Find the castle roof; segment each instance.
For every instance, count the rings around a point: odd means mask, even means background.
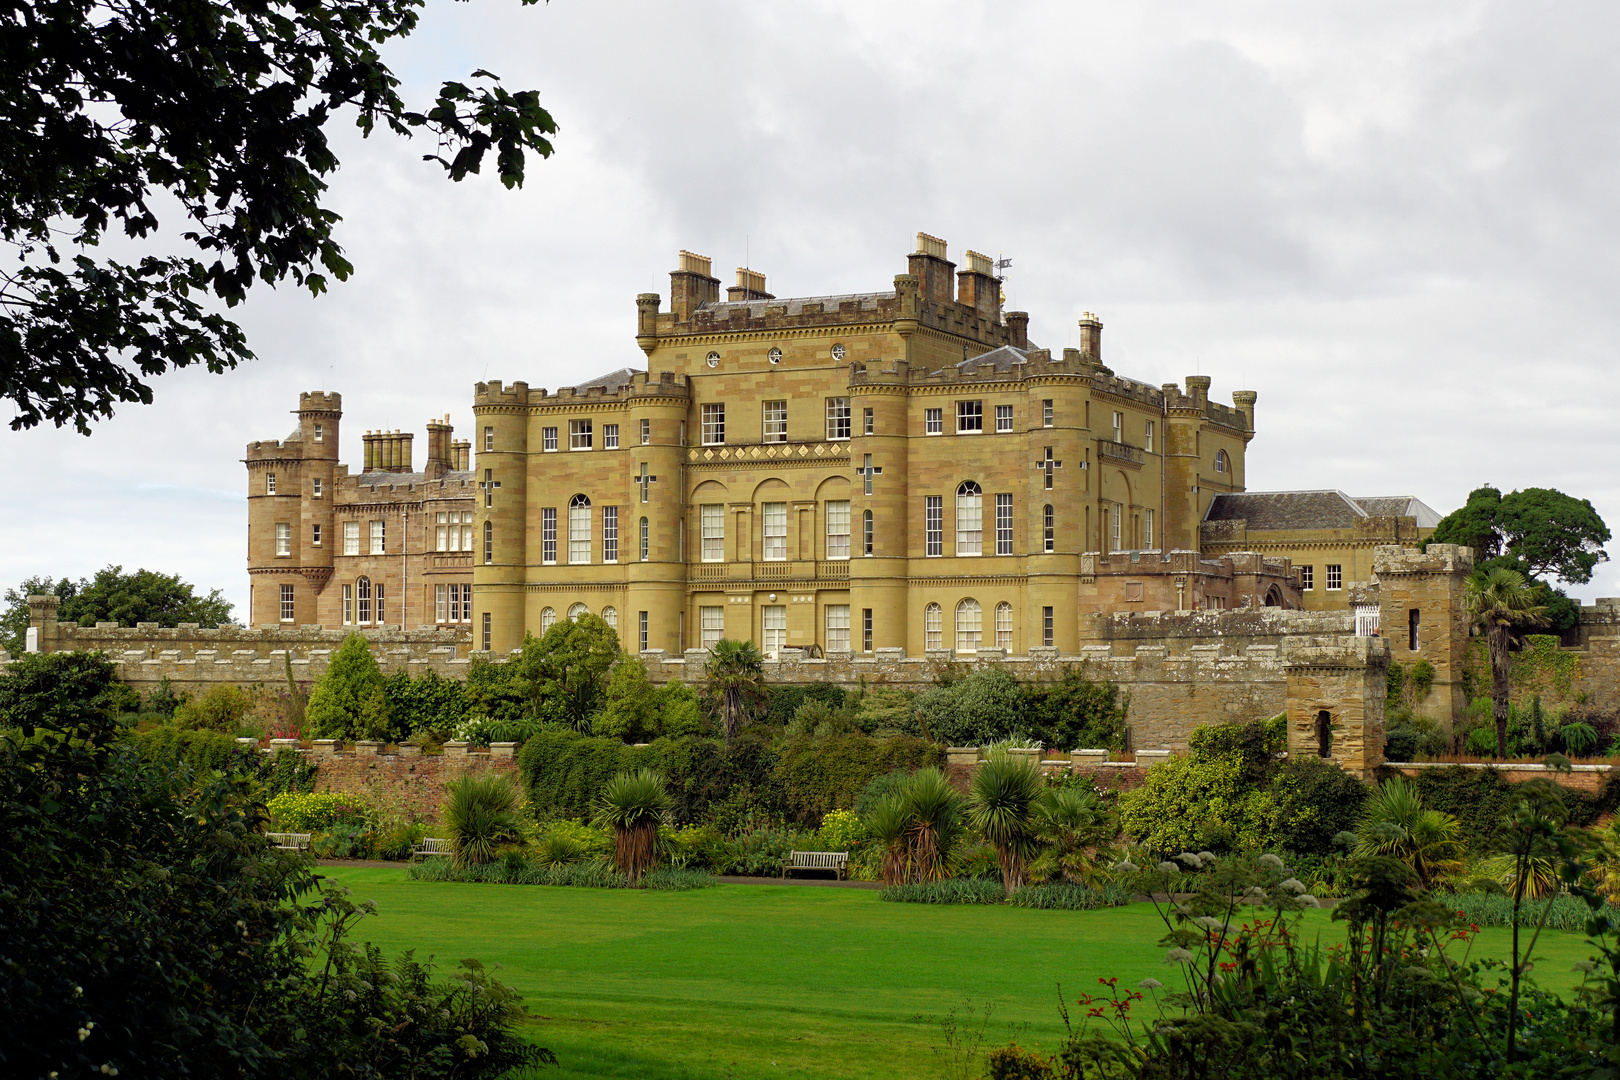
[[[1420,500],[1410,496],[1353,498],[1337,489],[1301,491],[1223,493],[1215,496],[1205,514],[1204,521],[1243,521],[1249,530],[1299,530],[1349,528],[1361,521],[1374,516],[1414,516],[1419,527],[1432,527],[1438,523],[1439,515]]]
[[[640,369],[623,367],[582,383],[578,384],[573,388],[576,393],[582,393],[588,389],[599,386],[609,393],[615,393],[630,383],[632,376],[641,373]]]
[[[450,481],[461,482],[476,479],[476,470],[451,470],[430,479],[425,472],[390,472],[378,470],[354,474],[351,478],[364,485],[403,485],[418,484],[427,485],[439,481]]]
[[[857,302],[857,310],[876,310],[880,300],[891,299],[896,295],[892,289],[886,291],[781,299],[762,299],[731,301],[712,301],[701,304],[698,309],[719,313],[716,320],[727,318],[732,311],[742,311],[750,318],[764,317],[767,308],[775,307],[785,308],[785,314],[791,316],[801,315],[804,304],[818,303],[823,305],[823,310],[836,313],[844,302]]]
[[[960,370],[967,371],[976,370],[988,365],[1000,372],[1010,371],[1014,366],[1029,363],[1028,351],[1009,345],[1005,345],[988,352],[962,360],[955,366]]]

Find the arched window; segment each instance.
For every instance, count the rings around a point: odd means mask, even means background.
[[[982,516],[983,506],[982,491],[979,485],[972,481],[965,481],[958,488],[956,494],[956,555],[961,556],[974,556],[982,554]]]
[[[1219,474],[1223,474],[1229,472],[1229,460],[1228,456],[1224,450],[1218,450],[1215,456],[1215,471]]]
[[[556,618],[556,613],[554,608],[548,606],[542,609],[540,616],[540,627],[542,635],[554,625]]]
[[[591,560],[592,525],[591,502],[584,494],[576,494],[569,503],[569,563],[574,564],[588,564]]]
[[[967,598],[960,601],[956,608],[956,651],[960,653],[976,652],[982,645],[982,607],[975,599]]]
[[[864,510],[863,515],[863,554],[868,557],[874,554],[874,519],[872,510]]]
[[[639,530],[639,555],[640,561],[647,561],[649,557],[649,519],[643,515],[640,519]]]
[[[939,650],[943,648],[942,633],[942,606],[936,603],[929,603],[925,608],[925,650]]]
[[[1052,553],[1055,549],[1055,516],[1052,504],[1045,504],[1042,511],[1043,529],[1043,552]]]
[[[1332,758],[1332,717],[1328,711],[1324,710],[1318,712],[1315,725],[1318,744],[1318,756],[1322,758]]]
[[[602,608],[601,617],[606,624],[611,628],[616,631],[618,626],[616,609],[611,606]]]
[[[575,603],[568,608],[567,618],[571,621],[575,621],[580,617],[589,613],[587,606],[582,603]]]
[[[1007,602],[1000,602],[995,609],[995,639],[996,647],[1010,650],[1013,646],[1013,610],[1011,604]]]
[[[372,622],[372,594],[371,583],[368,577],[361,576],[356,583],[356,593],[358,609],[357,623],[366,624]]]

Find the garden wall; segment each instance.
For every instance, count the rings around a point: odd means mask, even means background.
[[[1599,792],[1613,766],[1574,764],[1569,771],[1555,770],[1541,764],[1511,763],[1389,762],[1384,767],[1414,780],[1425,771],[1451,768],[1457,766],[1471,770],[1495,769],[1508,783],[1519,783],[1538,778],[1550,779],[1565,788],[1594,794]]]
[[[472,751],[463,744],[448,743],[442,755],[421,755],[410,748],[405,752],[383,752],[388,749],[372,742],[341,750],[331,741],[320,740],[312,750],[301,751],[316,768],[314,791],[360,796],[376,805],[395,807],[433,822],[438,820],[446,783],[468,773],[494,772],[508,774],[517,780],[517,763],[511,744],[497,744],[486,752]]]

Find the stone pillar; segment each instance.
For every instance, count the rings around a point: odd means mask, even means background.
[[[53,595],[29,595],[30,624],[27,639],[27,651],[48,652],[56,651],[58,634],[57,614],[61,599]]]
[[[1291,650],[1287,660],[1287,714],[1289,754],[1301,756],[1312,755],[1327,758],[1366,781],[1383,762],[1385,692],[1389,661],[1389,648],[1386,639],[1371,637],[1343,637],[1327,645],[1312,645]]]

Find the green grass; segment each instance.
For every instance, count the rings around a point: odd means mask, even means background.
[[[545,1076],[694,1080],[713,1077],[934,1077],[943,1073],[941,1019],[968,1003],[995,1006],[984,1032],[987,1047],[1015,1039],[1050,1051],[1063,1035],[1055,1004],[1059,981],[1070,1001],[1108,975],[1128,987],[1149,976],[1171,982],[1157,942],[1163,927],[1148,904],[1088,911],[886,903],[872,890],[729,885],[686,893],[407,881],[403,869],[326,869],[322,871],[378,905],[379,917],[361,924],[356,935],[395,953],[411,947],[446,964],[471,955],[504,965],[499,977],[520,992],[536,1020],[532,1037],[557,1053],[563,1066]],[[1569,967],[1589,952],[1576,933],[1547,933],[1538,951],[1537,977],[1550,988],[1567,992],[1577,981]],[[1476,953],[1505,954],[1509,930],[1491,929],[1481,934]],[[1313,912],[1308,923],[1332,942],[1344,931]]]

